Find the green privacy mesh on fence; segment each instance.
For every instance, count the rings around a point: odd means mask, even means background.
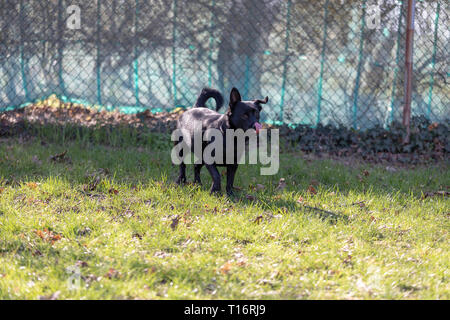
[[[401,117],[404,95],[404,69],[406,1],[333,0],[315,1],[285,0],[100,0],[93,1],[71,0],[1,0],[0,5],[0,112],[56,94],[61,100],[105,107],[126,112],[170,110],[178,106],[192,106],[204,85],[218,88],[226,97],[233,86],[239,89],[244,98],[253,99],[269,96],[270,100],[262,117],[267,122],[317,125],[330,123],[365,129],[378,125],[385,126]],[[450,111],[448,78],[449,46],[449,2],[445,0],[416,2],[414,50],[414,75],[412,115],[424,115],[433,121],[447,121]]]

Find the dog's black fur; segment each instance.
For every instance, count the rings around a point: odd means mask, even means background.
[[[225,134],[227,129],[242,129],[245,131],[252,128],[255,128],[255,124],[259,124],[260,113],[262,109],[261,104],[268,103],[268,97],[263,100],[242,101],[239,91],[235,88],[232,89],[230,95],[229,109],[224,115],[217,112],[223,105],[223,98],[220,92],[214,89],[208,88],[204,88],[193,108],[183,113],[178,120],[177,125],[177,129],[185,129],[189,131],[192,138],[190,142],[186,141],[193,153],[194,121],[201,121],[202,125],[202,135],[207,129],[214,128],[220,130],[224,137],[224,158],[226,155]],[[221,192],[221,177],[216,166],[227,166],[227,179],[226,190],[228,195],[233,195],[233,183],[238,164],[237,149],[235,145],[234,152],[234,164],[228,164],[213,164],[209,165],[204,163],[194,165],[194,183],[201,184],[200,175],[201,168],[205,165],[212,177],[213,181],[210,193]],[[176,183],[181,184],[186,182],[186,166],[184,162],[180,164],[180,172]],[[216,112],[205,107],[205,103],[210,98],[216,99]],[[208,143],[208,142],[202,143],[202,153]],[[181,139],[175,145],[182,141]]]

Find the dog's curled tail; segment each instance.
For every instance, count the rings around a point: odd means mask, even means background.
[[[222,95],[218,90],[210,88],[203,88],[203,89],[197,100],[195,104],[195,107],[205,107],[205,104],[208,99],[213,98],[215,99],[216,105],[216,111],[217,111],[223,106],[224,100]]]

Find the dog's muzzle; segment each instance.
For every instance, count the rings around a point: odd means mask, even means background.
[[[256,131],[257,135],[262,128],[262,125],[260,123],[256,122],[255,122],[253,126]]]

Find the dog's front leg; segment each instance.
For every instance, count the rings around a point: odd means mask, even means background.
[[[186,183],[186,165],[182,162],[179,167],[180,167],[179,174],[178,179],[177,177],[176,183],[180,185]]]
[[[201,181],[200,175],[201,169],[203,166],[203,164],[195,164],[194,167],[194,183],[196,183],[200,185],[202,184]]]
[[[226,190],[228,195],[233,195],[233,186],[234,182],[235,174],[239,165],[235,164],[233,165],[228,165],[227,168],[227,181]]]
[[[221,190],[221,179],[220,174],[217,169],[217,167],[213,164],[211,165],[206,165],[206,167],[208,170],[212,178],[213,182],[211,189],[211,194],[216,192],[220,192]]]

